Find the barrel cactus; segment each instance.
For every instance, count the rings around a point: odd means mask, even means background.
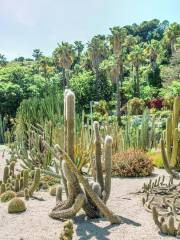
[[[8,213],[18,213],[26,211],[26,207],[24,201],[21,199],[17,197],[13,198],[9,203],[8,208]]]

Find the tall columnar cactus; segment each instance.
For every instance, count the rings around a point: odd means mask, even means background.
[[[172,169],[180,164],[180,132],[178,128],[178,124],[180,119],[180,96],[177,96],[174,101],[173,110],[173,111],[171,115],[167,120],[166,127],[166,141],[165,139],[166,145],[166,151],[165,148],[164,140],[162,137],[161,142],[162,157],[163,159],[165,169],[170,173],[170,174],[175,175]]]
[[[91,218],[102,216],[106,216],[111,223],[120,223],[120,218],[112,213],[107,207],[106,204],[110,194],[111,184],[111,166],[112,144],[112,139],[109,135],[105,139],[104,159],[105,165],[105,180],[103,177],[102,165],[101,160],[103,154],[101,152],[101,140],[99,132],[99,125],[96,121],[94,124],[95,141],[96,149],[96,177],[95,181],[88,181],[88,179],[81,175],[74,162],[74,138],[75,128],[74,124],[75,116],[75,97],[73,92],[69,90],[66,90],[65,95],[64,112],[65,110],[64,124],[65,128],[64,133],[64,150],[58,145],[51,147],[46,143],[46,145],[55,157],[61,161],[62,161],[62,169],[63,175],[66,179],[68,192],[68,197],[66,201],[61,201],[61,189],[59,189],[60,193],[60,197],[57,198],[57,204],[50,214],[51,217],[57,219],[66,219],[73,218],[82,207],[86,214],[86,215]]]
[[[27,188],[28,186],[29,176],[29,172],[26,168],[23,173],[23,188]]]
[[[10,169],[9,167],[10,172],[10,176],[14,177],[14,173],[15,165],[15,161],[12,161],[10,164]]]
[[[40,178],[40,170],[38,167],[35,171],[34,178],[33,182],[29,189],[29,195],[32,196],[35,190],[37,190],[39,188]]]

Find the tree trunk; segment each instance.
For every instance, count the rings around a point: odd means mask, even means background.
[[[136,93],[136,97],[138,97],[139,99],[140,95],[140,86],[139,73],[139,66],[137,66],[136,69],[136,85],[135,83],[136,87],[135,85]]]

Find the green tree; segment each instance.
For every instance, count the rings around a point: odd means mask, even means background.
[[[140,96],[140,81],[139,70],[140,66],[142,63],[144,59],[143,53],[143,49],[138,45],[136,45],[132,50],[128,57],[129,62],[132,63],[133,69],[133,73],[135,70],[134,85],[134,96],[139,98]]]
[[[0,66],[2,67],[6,65],[7,64],[7,60],[5,56],[2,54],[0,54]]]
[[[124,47],[123,47],[127,34],[127,29],[119,27],[113,27],[115,28],[110,28],[112,34],[110,37],[111,45],[112,43],[113,53],[114,55],[116,60],[114,61],[116,62],[119,76],[117,76],[118,80],[116,82],[116,89],[117,107],[117,119],[119,126],[121,123],[121,113],[120,109],[122,105],[122,92],[123,74],[123,69]]]
[[[34,57],[35,61],[38,61],[43,55],[43,54],[40,49],[34,49],[33,52],[32,56]]]
[[[84,48],[84,46],[81,41],[76,41],[74,42],[75,48],[76,53],[77,51],[77,62],[79,65],[80,61],[81,55]]]
[[[63,68],[64,72],[63,86],[65,90],[65,86],[69,86],[69,72],[74,60],[75,54],[74,46],[73,45],[66,42],[61,42],[63,43],[57,45],[59,46],[54,50],[53,54],[55,61],[57,65]]]

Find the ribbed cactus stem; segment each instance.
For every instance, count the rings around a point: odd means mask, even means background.
[[[100,185],[103,192],[104,189],[104,185],[103,176],[101,160],[101,138],[99,132],[99,124],[96,120],[94,123],[94,127],[95,143],[95,155],[96,171],[96,180]]]
[[[112,157],[112,137],[110,136],[106,136],[105,140],[104,151],[105,168],[105,179],[103,199],[105,203],[106,203],[109,198],[111,189],[111,173]]]
[[[9,167],[7,166],[4,167],[3,181],[5,183],[6,183],[9,177]]]
[[[20,190],[23,189],[24,181],[23,177],[21,177],[20,180]]]
[[[173,147],[172,151],[171,164],[172,167],[176,167],[175,166],[177,162],[177,157],[179,142],[179,133],[177,128],[175,128],[173,134]]]
[[[60,186],[59,185],[56,189],[56,203],[58,203],[58,202],[62,201],[62,187]]]
[[[27,188],[24,189],[24,194],[25,200],[27,200],[28,201],[30,196],[29,195],[29,189]]]
[[[4,193],[6,190],[5,183],[2,183],[0,189],[0,194]]]
[[[67,130],[67,152],[73,162],[74,160],[74,137],[75,131],[74,127],[75,117],[75,96],[73,92],[69,90],[66,95],[66,112]]]
[[[172,128],[172,132],[176,127],[177,129],[180,113],[180,96],[176,96],[178,97],[175,97],[173,108],[173,117]]]
[[[168,160],[170,163],[172,151],[172,116],[171,116],[167,118],[166,127],[166,141],[167,157]]]

